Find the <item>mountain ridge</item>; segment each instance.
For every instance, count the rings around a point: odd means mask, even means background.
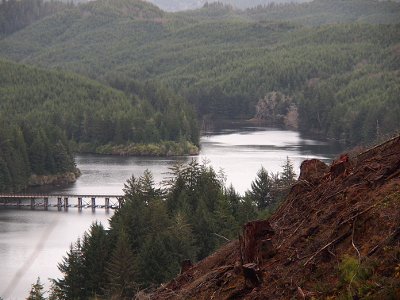
[[[349,22],[308,26],[297,23],[264,19],[244,19],[233,10],[220,4],[211,4],[200,10],[213,20],[202,20],[203,15],[195,16],[164,12],[152,4],[136,0],[124,0],[116,1],[100,0],[79,5],[73,9],[47,17],[1,40],[0,55],[7,59],[47,68],[61,69],[79,74],[104,83],[118,78],[124,80],[157,81],[181,94],[195,107],[199,117],[249,119],[257,117],[256,109],[262,107],[273,110],[258,115],[274,117],[260,120],[272,125],[283,125],[289,114],[299,117],[291,123],[294,128],[354,144],[368,143],[381,138],[386,138],[397,130],[399,122],[396,113],[399,109],[397,100],[399,55],[396,50],[400,41],[399,24],[373,24],[362,22]],[[318,0],[306,5],[311,7],[326,8],[327,0]],[[360,0],[336,1],[337,3],[360,5]],[[226,11],[235,18],[226,18],[223,14],[218,16],[218,10]],[[278,96],[270,106],[265,105],[274,93]],[[261,7],[250,13],[256,13],[275,8]],[[372,14],[377,10],[366,5],[366,11]],[[396,2],[387,2],[400,10],[400,4]],[[367,0],[379,6],[388,4]],[[372,102],[376,109],[370,110]],[[292,6],[282,5],[280,9]],[[211,16],[217,11],[215,19]]]

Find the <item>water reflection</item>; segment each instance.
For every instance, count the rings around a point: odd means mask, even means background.
[[[237,191],[243,195],[254,179],[258,170],[263,166],[270,172],[276,173],[282,170],[282,166],[287,157],[294,163],[295,171],[299,174],[299,166],[304,159],[317,158],[329,163],[344,148],[338,143],[302,137],[298,132],[264,127],[244,127],[236,124],[236,127],[218,128],[208,132],[201,138],[201,147],[199,156],[191,157],[135,157],[80,154],[76,156],[77,165],[82,170],[82,175],[76,183],[59,186],[55,188],[50,186],[30,188],[26,191],[32,192],[49,193],[54,192],[72,194],[99,194],[120,195],[123,191],[125,182],[133,175],[138,178],[147,169],[151,171],[157,184],[161,183],[177,160],[187,163],[193,158],[200,163],[207,160],[216,171],[223,170],[227,177],[227,185],[232,184]]]

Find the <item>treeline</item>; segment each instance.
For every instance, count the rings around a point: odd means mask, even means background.
[[[26,128],[22,129],[16,125],[7,123],[2,117],[0,128],[0,192],[16,192],[28,186],[31,174],[43,175],[48,174],[56,174],[68,172],[75,172],[75,164],[69,142],[66,137],[64,132],[58,127],[44,127]]]
[[[32,23],[52,14],[74,7],[73,2],[66,2],[54,0],[49,1],[41,0],[3,0],[0,4],[0,39],[26,27]]]
[[[283,199],[295,181],[292,163],[287,159],[283,166],[282,174],[270,174],[262,167],[249,190],[243,198],[231,187],[225,188],[225,174],[216,171],[205,162],[201,164],[193,161],[185,165],[179,162],[173,167],[165,183],[165,188],[159,188],[154,184],[152,174],[146,170],[141,177],[131,177],[125,184],[123,206],[114,213],[110,220],[110,228],[106,230],[102,224],[94,223],[86,234],[73,244],[58,266],[64,277],[53,280],[52,299],[132,299],[140,289],[155,287],[178,275],[183,260],[189,259],[193,262],[203,259],[227,241],[236,237],[243,223],[271,212]]]
[[[341,0],[288,1],[265,1],[257,0],[244,2],[239,0],[226,0],[213,2],[209,1],[205,3],[201,9],[180,11],[179,14],[190,16],[203,21],[220,19],[236,19],[260,21],[289,21],[311,26],[338,22],[338,23],[359,21],[371,23],[394,23],[400,21],[400,10],[398,1],[354,0],[347,1]]]
[[[49,71],[0,60],[0,109],[2,125],[0,160],[3,172],[0,182],[0,191],[16,191],[26,186],[27,178],[30,174],[54,174],[74,168],[74,162],[71,157],[73,150],[107,153],[117,146],[125,154],[170,155],[196,153],[199,142],[199,130],[194,111],[183,97],[176,95],[170,90],[158,84],[150,82],[140,83],[132,80],[125,82],[114,80],[111,84],[120,89],[120,91],[79,76],[57,71]],[[133,153],[128,150],[132,148],[141,150]]]
[[[273,2],[266,5],[258,5],[252,8],[246,9],[246,14],[250,15],[253,19],[260,20],[281,20],[297,22],[306,25],[313,26],[335,22],[350,22],[359,21],[371,23],[394,23],[400,21],[400,7],[398,2],[394,1],[358,0],[316,0],[303,3],[294,3],[278,4]]]

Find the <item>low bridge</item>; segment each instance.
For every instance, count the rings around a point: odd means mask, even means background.
[[[58,207],[59,210],[63,209],[67,209],[70,207],[77,207],[78,209],[87,208],[95,209],[96,208],[115,209],[119,208],[123,205],[124,199],[122,195],[81,195],[59,194],[0,194],[0,205],[5,206],[11,206],[22,207],[26,206],[32,209],[39,207],[46,209],[49,207]]]

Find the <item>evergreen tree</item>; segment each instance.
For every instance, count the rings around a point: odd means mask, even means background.
[[[30,146],[29,149],[29,158],[31,169],[34,174],[40,175],[44,175],[46,172],[45,166],[46,158],[46,152],[44,147],[44,143],[42,139],[42,136],[38,130],[35,135],[33,142]]]
[[[64,144],[63,144],[60,139],[54,146],[54,161],[57,172],[64,172],[73,171],[73,167],[75,166],[74,158],[69,154]]]
[[[219,236],[229,240],[237,236],[238,230],[239,232],[239,227],[234,217],[232,208],[227,197],[221,193],[217,199],[216,198],[215,208],[213,212],[214,222],[216,230],[215,235]]]
[[[251,189],[246,192],[252,200],[257,206],[259,210],[262,210],[268,206],[272,205],[275,200],[273,193],[273,180],[263,166],[257,173],[257,177],[251,184]]]
[[[256,219],[258,215],[257,208],[257,206],[249,196],[247,193],[244,198],[240,201],[239,207],[236,215],[236,219],[239,225],[242,225],[248,221]]]
[[[87,275],[84,265],[84,258],[82,252],[82,248],[80,239],[78,239],[76,243],[70,245],[70,249],[66,256],[63,257],[63,261],[58,264],[58,268],[64,275],[64,277],[60,279],[52,279],[53,284],[53,288],[52,294],[59,299],[85,299],[86,295],[85,282]]]
[[[144,286],[148,286],[152,284],[159,284],[167,281],[178,274],[180,264],[174,258],[173,249],[175,249],[172,241],[168,232],[160,232],[162,233],[157,233],[147,236],[146,240],[139,252],[137,261],[140,274],[138,278]]]
[[[275,174],[271,174],[272,179],[273,183],[273,190],[274,190],[273,194],[275,198],[275,205],[271,208],[274,210],[284,199],[290,191],[290,190],[296,181],[296,174],[294,171],[293,164],[288,156],[282,166],[282,172]]]
[[[6,192],[10,191],[12,184],[12,180],[8,167],[6,163],[2,157],[0,157],[0,192]]]
[[[106,273],[108,277],[108,283],[105,289],[105,293],[109,299],[132,299],[137,291],[137,285],[134,280],[137,272],[129,241],[129,237],[125,231],[121,230],[117,239],[117,242],[106,267]]]
[[[40,279],[39,276],[35,284],[32,284],[32,287],[28,298],[26,299],[29,300],[43,300],[47,299],[44,296],[44,287],[42,283],[41,284]]]
[[[85,288],[87,297],[89,297],[100,294],[107,284],[107,275],[105,270],[105,266],[108,258],[108,247],[106,231],[101,223],[100,224],[96,222],[92,224],[88,232],[84,234],[82,245],[82,252],[84,268],[87,275],[85,279]]]
[[[172,248],[172,252],[175,261],[180,265],[184,259],[189,259],[192,261],[196,261],[196,254],[198,249],[195,237],[193,233],[192,227],[184,213],[178,210],[173,217],[172,223],[173,222],[172,226],[168,230],[169,238],[171,242]]]
[[[196,239],[196,243],[199,248],[197,256],[197,260],[200,260],[206,257],[215,250],[218,245],[220,245],[220,239],[215,235],[216,229],[212,212],[210,212],[202,199],[199,199],[197,207],[194,213],[192,221],[193,227],[193,232]]]
[[[283,170],[282,170],[281,174],[280,179],[283,183],[283,186],[286,187],[293,185],[296,180],[296,174],[294,171],[294,167],[292,162],[288,156],[286,159],[286,160],[282,166],[281,166]]]

